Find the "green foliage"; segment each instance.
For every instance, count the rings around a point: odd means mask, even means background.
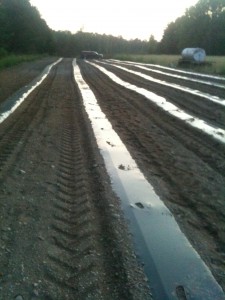
[[[0,0],[0,57],[4,57],[7,53],[22,54],[46,53],[66,57],[72,57],[79,56],[82,50],[94,50],[104,54],[105,58],[111,57],[116,54],[124,53],[129,54],[180,54],[183,48],[190,47],[200,47],[206,50],[207,55],[225,55],[225,0],[201,0],[195,5],[186,10],[185,14],[173,22],[168,25],[160,42],[156,41],[153,35],[151,35],[149,41],[142,41],[138,39],[128,40],[110,35],[91,33],[80,31],[74,34],[68,31],[54,31],[50,30],[46,23],[41,17],[37,9],[30,4],[29,0]]]
[[[149,48],[148,51],[149,54],[156,54],[158,51],[158,43],[155,39],[153,35],[151,35],[148,43]]]
[[[6,56],[7,56],[8,52],[3,48],[0,48],[0,59]]]
[[[18,64],[24,62],[32,61],[40,58],[44,56],[42,55],[9,55],[2,58],[0,56],[0,70],[4,68],[10,67]]]
[[[59,31],[54,33],[54,39],[56,50],[57,55],[64,56],[79,56],[82,50],[93,50],[104,54],[104,57],[110,57],[116,53],[138,53],[143,54],[148,52],[148,42],[137,39],[128,41],[121,37],[117,37],[110,35],[101,34],[93,33],[78,31],[77,33],[73,34],[67,31]]]
[[[205,49],[207,54],[212,55],[224,55],[225,53],[225,1],[223,0],[199,0],[198,4],[187,9],[185,15],[179,18],[174,22],[170,23],[165,30],[160,45],[161,52],[171,54],[180,53],[183,48],[190,47],[200,47]]]
[[[29,0],[0,0],[0,46],[6,49],[7,51],[15,53],[45,53],[53,51],[52,34],[45,21],[40,17],[39,13],[35,7],[31,6]]]
[[[113,58],[116,59],[127,61],[140,62],[142,63],[155,64],[172,67],[177,65],[177,63],[180,57],[177,55],[137,55],[121,54],[117,54],[119,55],[114,55]]]
[[[225,76],[225,56],[208,56],[206,62],[209,62],[210,64],[210,66],[208,68],[206,65],[204,72],[207,73],[211,73],[220,75]]]

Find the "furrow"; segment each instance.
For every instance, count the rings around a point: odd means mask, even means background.
[[[57,66],[52,69],[52,71],[42,85],[46,86],[46,91],[40,87],[36,88],[26,101],[30,101],[28,105],[22,105],[8,119],[4,121],[1,127],[0,132],[0,164],[1,176],[3,176],[4,172],[8,170],[24,147],[24,145],[31,135],[32,130],[27,129],[33,127],[35,123],[40,123],[43,116],[41,112],[38,118],[38,112],[43,109],[43,105],[47,100],[50,89],[54,81],[56,75],[56,71],[58,66]],[[42,94],[41,102],[39,98]]]
[[[92,209],[92,205],[88,196],[90,189],[87,185],[88,179],[86,176],[86,168],[83,156],[84,151],[81,147],[80,135],[75,131],[78,131],[77,125],[75,119],[69,123],[67,122],[64,126],[60,150],[61,151],[59,165],[57,173],[58,181],[57,179],[58,192],[54,200],[54,206],[53,223],[51,227],[52,235],[52,244],[51,251],[48,256],[48,266],[47,275],[53,282],[58,283],[68,289],[72,289],[75,294],[79,295],[79,300],[90,295],[95,295],[93,299],[97,299],[97,295],[99,294],[98,279],[96,268],[96,255],[87,255],[82,251],[86,249],[91,253],[96,253],[93,240],[98,230],[93,220]],[[72,266],[76,266],[74,269]]]

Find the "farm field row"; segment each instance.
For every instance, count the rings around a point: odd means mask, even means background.
[[[5,299],[10,299],[19,295],[24,299],[35,297],[42,299],[130,299],[151,299],[146,278],[136,260],[129,233],[120,205],[120,201],[114,193],[98,147],[76,83],[73,76],[72,60],[64,59],[54,67],[41,85],[34,90],[14,113],[0,125],[0,160],[1,164],[0,229],[3,234],[0,244],[1,286],[0,295]],[[125,65],[115,61],[95,61],[94,64],[79,59],[78,64],[83,77],[94,93],[99,105],[142,172],[154,188],[156,192],[173,214],[184,233],[209,267],[219,284],[225,289],[224,240],[225,233],[224,218],[225,170],[225,147],[222,139],[225,128],[224,107],[221,103],[224,95],[223,81],[214,78],[211,85],[181,79],[177,77],[142,69],[132,64]],[[158,95],[192,116],[202,120],[212,128],[219,129],[218,139],[170,114],[144,96],[115,82],[105,73],[99,67],[111,72],[122,80]],[[36,76],[31,70],[41,70],[47,62],[38,65],[30,64],[0,73],[5,93],[0,100],[2,104],[10,94],[27,83]],[[216,97],[217,102],[204,98],[201,94],[194,95],[187,91],[164,85],[160,81],[183,86]],[[15,87],[10,80],[10,72],[15,77],[14,85],[21,76],[21,70],[28,77]],[[119,67],[118,66],[153,77],[159,82],[154,82]],[[199,76],[199,81],[205,80]],[[184,75],[196,78],[192,75]]]
[[[217,279],[220,283],[224,282],[224,264],[223,260],[224,246],[224,214],[223,210],[224,202],[224,163],[225,159],[224,136],[224,105],[219,102],[224,100],[224,78],[204,78],[206,82],[212,81],[211,85],[181,79],[140,69],[132,63],[125,66],[130,70],[143,73],[161,81],[199,91],[199,95],[194,95],[189,92],[146,79],[139,75],[131,73],[118,67],[125,63],[110,61],[90,63],[80,61],[79,65],[84,78],[94,92],[100,106],[145,176],[172,212],[183,231],[212,270],[219,270]],[[162,97],[182,110],[202,120],[211,126],[222,130],[222,142],[186,123],[182,120],[170,114],[141,94],[130,89],[131,84]],[[97,67],[103,68],[117,76],[123,81],[125,86],[115,83],[113,75],[107,74]],[[208,94],[210,98],[217,97],[218,103],[212,101],[201,96],[201,93]],[[202,76],[184,74],[192,79],[203,80]],[[176,74],[179,78],[180,73],[171,69],[171,74]],[[217,259],[209,259],[216,255]],[[222,86],[213,86],[214,83]]]

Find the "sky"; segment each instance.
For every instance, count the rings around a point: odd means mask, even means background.
[[[121,36],[126,39],[133,39],[137,38],[143,40],[148,40],[152,34],[156,40],[160,41],[164,31],[168,24],[184,14],[186,9],[196,4],[199,0],[138,0],[134,1],[130,0],[113,0],[109,1],[105,0],[38,0],[30,0],[31,5],[35,6],[38,10],[42,18],[47,22],[48,26],[54,30],[67,30],[75,33],[80,30],[86,32],[90,32],[102,34],[110,34],[114,36]]]

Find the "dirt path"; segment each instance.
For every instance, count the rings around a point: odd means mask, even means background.
[[[225,183],[225,147],[208,136],[162,111],[144,97],[116,84],[96,68],[84,62],[79,62],[83,76],[94,92],[102,109],[119,135],[144,174],[173,213],[181,227],[195,248],[200,254],[210,268],[220,284],[225,290],[225,265],[224,261],[225,249],[225,229],[224,222],[225,218],[224,207]],[[110,65],[105,67],[126,81],[165,96],[174,103],[184,102],[189,111],[195,111],[199,117],[207,121],[214,120],[214,124],[225,126],[222,116],[225,112],[224,108],[208,101],[197,98],[183,92],[172,89],[166,89],[160,85],[148,82],[124,71],[117,69]],[[203,106],[196,109],[193,104],[197,101],[201,102]],[[218,118],[218,110],[222,117]]]
[[[16,112],[0,125],[0,233],[0,299],[32,300],[37,299],[151,299],[146,279],[136,260],[128,232],[120,209],[118,200],[111,190],[110,181],[107,175],[79,94],[73,78],[71,60],[67,59],[55,66],[41,85],[33,91]]]

